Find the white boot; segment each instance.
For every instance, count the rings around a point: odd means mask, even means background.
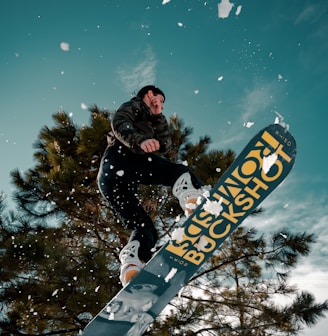
[[[144,265],[140,260],[138,256],[138,250],[140,246],[140,242],[135,240],[130,242],[124,247],[120,253],[119,258],[121,263],[120,274],[120,280],[123,285],[124,286],[130,282],[140,271]]]
[[[172,189],[173,195],[178,198],[181,208],[185,211],[185,215],[188,216],[192,213],[197,206],[198,201],[198,197],[203,198],[204,189],[196,189],[193,185],[191,179],[191,175],[187,172],[179,177],[176,181]]]

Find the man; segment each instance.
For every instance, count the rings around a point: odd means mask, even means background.
[[[112,131],[109,137],[109,144],[103,156],[98,176],[98,182],[99,188],[103,195],[119,215],[126,227],[132,231],[129,243],[124,247],[119,256],[122,264],[120,271],[120,279],[124,287],[138,272],[152,256],[152,250],[158,238],[157,232],[152,221],[140,204],[137,196],[138,184],[151,185],[159,184],[172,187],[173,194],[177,197],[182,208],[187,214],[191,212],[198,197],[202,195],[201,188],[203,184],[187,167],[181,164],[175,164],[159,155],[165,153],[170,149],[171,143],[167,120],[162,113],[165,96],[164,92],[153,85],[148,85],[140,89],[136,96],[119,107],[112,120]]]

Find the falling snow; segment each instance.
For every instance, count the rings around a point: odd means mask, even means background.
[[[69,43],[65,42],[61,42],[60,45],[61,50],[65,51],[69,51],[70,50],[70,46]]]
[[[228,0],[221,0],[221,1],[218,5],[218,17],[224,19],[224,18],[228,18],[232,9],[234,6],[235,5]]]
[[[203,207],[205,211],[209,212],[209,213],[214,215],[219,216],[223,209],[222,204],[221,206],[222,201],[222,197],[219,201],[210,201],[208,198],[207,200]]]
[[[197,205],[198,204],[192,203],[191,202],[186,204],[186,208],[192,210],[196,209]]]
[[[253,122],[247,121],[249,122],[245,122],[243,126],[247,128],[251,128],[254,124],[254,122]]]
[[[84,103],[82,101],[81,105],[80,105],[82,110],[87,110],[88,108],[88,106]]]
[[[122,177],[124,174],[124,170],[120,170],[116,172],[117,175]]]
[[[166,279],[164,279],[167,284],[174,276],[177,272],[177,269],[176,268],[172,268],[165,278]]]
[[[236,10],[236,14],[235,12],[236,16],[237,16],[241,13],[242,7],[243,6],[239,5]]]
[[[204,250],[207,245],[208,245],[208,241],[206,237],[207,236],[201,236],[197,244],[197,250],[200,251]]]
[[[52,296],[56,296],[57,295],[59,290],[57,289],[53,291]]]
[[[180,241],[183,240],[184,230],[184,228],[180,228],[182,227],[178,228],[177,228],[173,231],[172,236],[172,240]]]
[[[283,115],[282,115],[276,111],[275,112],[276,116],[277,115],[275,119],[275,123],[274,121],[275,124],[279,124],[283,127],[287,129],[285,130],[289,130],[289,123],[288,125],[285,121],[284,123],[284,119]]]
[[[264,174],[267,174],[270,170],[271,168],[275,163],[278,157],[276,153],[274,153],[266,157],[263,157],[263,167],[262,167]]]

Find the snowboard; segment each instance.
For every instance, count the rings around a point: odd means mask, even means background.
[[[266,127],[253,137],[212,189],[208,193],[180,228],[176,230],[171,239],[159,250],[134,279],[113,298],[86,327],[83,332],[83,336],[137,336],[142,335],[154,320],[186,283],[222,243],[242,222],[285,178],[293,166],[296,156],[296,143],[294,138],[281,124],[273,124]]]

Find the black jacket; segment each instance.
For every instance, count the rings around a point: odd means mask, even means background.
[[[145,152],[139,147],[143,141],[153,138],[159,141],[160,145],[159,153],[165,153],[171,148],[171,139],[169,133],[168,124],[165,116],[161,114],[157,115],[153,115],[147,105],[140,98],[136,97],[121,105],[114,115],[112,122],[112,134],[114,138],[129,148],[132,152],[142,154]]]

